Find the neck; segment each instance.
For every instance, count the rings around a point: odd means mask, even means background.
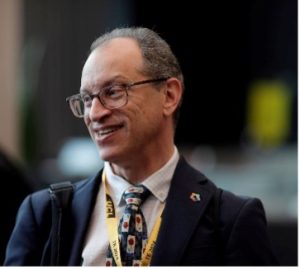
[[[117,175],[122,177],[132,184],[137,184],[143,181],[152,174],[158,170],[166,164],[172,156],[174,152],[174,145],[171,147],[167,148],[160,152],[160,154],[158,155],[154,153],[152,155],[151,153],[144,156],[139,155],[136,160],[132,160],[132,159],[128,162],[121,164],[110,163],[113,171]]]

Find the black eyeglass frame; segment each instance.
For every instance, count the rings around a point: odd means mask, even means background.
[[[165,81],[169,79],[171,77],[161,77],[163,78],[152,79],[139,81],[128,84],[121,84],[117,85],[122,87],[123,87],[126,94],[126,101],[122,105],[114,107],[107,106],[103,101],[101,97],[101,94],[105,91],[103,90],[108,90],[116,85],[113,85],[100,89],[98,93],[94,94],[90,94],[86,93],[85,95],[88,95],[91,99],[92,100],[96,97],[105,108],[110,109],[114,109],[119,108],[126,105],[128,101],[128,90],[133,87],[139,85],[151,83],[156,83]],[[84,112],[81,116],[74,111],[76,110],[72,105],[72,100],[81,100],[82,102],[82,95],[83,94],[80,93],[73,95],[66,98],[66,101],[69,105],[75,117],[82,118],[84,117]]]

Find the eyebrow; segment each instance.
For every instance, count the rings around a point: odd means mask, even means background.
[[[101,90],[102,89],[110,86],[119,79],[128,80],[126,81],[130,80],[124,76],[120,75],[116,75],[114,76],[108,80],[103,83],[101,87],[97,87],[98,90]],[[91,91],[87,89],[83,88],[81,89],[80,87],[79,93],[90,93]]]

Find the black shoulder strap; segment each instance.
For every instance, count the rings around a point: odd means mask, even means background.
[[[51,240],[51,254],[50,265],[55,266],[60,265],[60,253],[61,235],[61,231],[64,211],[68,208],[72,197],[73,191],[73,184],[70,182],[63,182],[59,183],[51,184],[48,190],[50,195],[52,206],[52,217]]]
[[[221,201],[222,189],[218,188],[217,188],[214,195],[214,204],[213,219],[215,235],[216,242],[219,260],[218,261],[219,265],[222,265],[223,261],[223,241],[221,236],[220,227],[220,205]]]

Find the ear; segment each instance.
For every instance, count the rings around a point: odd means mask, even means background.
[[[164,89],[165,98],[164,101],[164,105],[163,109],[164,115],[168,116],[172,114],[176,109],[180,102],[182,95],[183,90],[181,82],[177,78],[171,77],[173,78],[169,78],[166,82],[166,85]]]

